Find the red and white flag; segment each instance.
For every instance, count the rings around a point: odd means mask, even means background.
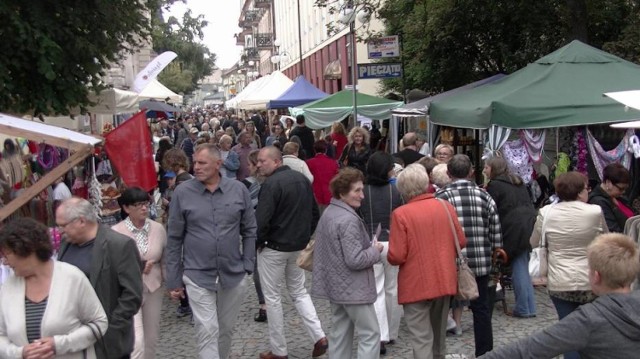
[[[112,165],[117,171],[126,185],[130,187],[138,186],[146,191],[152,191],[157,185],[157,176],[155,168],[150,131],[146,120],[146,116],[145,112],[141,111],[108,133],[105,137],[105,149]]]

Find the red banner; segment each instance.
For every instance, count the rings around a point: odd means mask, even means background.
[[[145,111],[141,111],[110,132],[105,137],[105,149],[112,165],[116,170],[128,187],[138,186],[146,191],[152,191],[157,185],[157,173],[156,175],[150,131],[146,119]]]

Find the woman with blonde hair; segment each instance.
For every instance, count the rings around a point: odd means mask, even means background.
[[[364,173],[366,170],[366,164],[371,154],[371,150],[369,144],[369,132],[365,129],[361,127],[353,127],[349,133],[348,138],[348,144],[344,149],[339,159],[339,164],[343,167],[349,166],[357,169]]]
[[[262,147],[261,144],[260,136],[257,134],[254,122],[252,121],[247,121],[245,127],[244,132],[248,133],[249,134],[252,141],[250,145],[253,149],[258,149]]]
[[[331,127],[331,133],[330,133],[332,145],[335,147],[335,151],[334,158],[338,160],[341,156],[344,149],[348,142],[348,140],[345,129],[341,122],[334,122]]]

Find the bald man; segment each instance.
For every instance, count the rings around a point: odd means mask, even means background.
[[[266,302],[271,350],[260,354],[260,359],[282,359],[288,357],[284,326],[280,286],[284,281],[295,306],[315,344],[312,353],[313,358],[325,353],[328,347],[328,343],[310,296],[304,286],[305,278],[304,271],[296,265],[296,260],[300,253],[307,245],[319,219],[319,212],[310,181],[302,174],[284,165],[281,151],[271,145],[260,150],[257,164],[258,172],[267,178],[261,186],[256,214],[258,226],[258,269]]]
[[[420,160],[424,156],[419,153],[419,149],[416,145],[418,138],[416,133],[412,132],[408,132],[403,136],[402,141],[404,148],[403,150],[396,153],[393,156],[401,158],[403,162],[405,167],[411,164]]]

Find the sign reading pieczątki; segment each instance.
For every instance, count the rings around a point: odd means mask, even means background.
[[[402,67],[401,63],[371,63],[367,64],[358,64],[358,78],[361,79],[392,78],[402,77]]]

